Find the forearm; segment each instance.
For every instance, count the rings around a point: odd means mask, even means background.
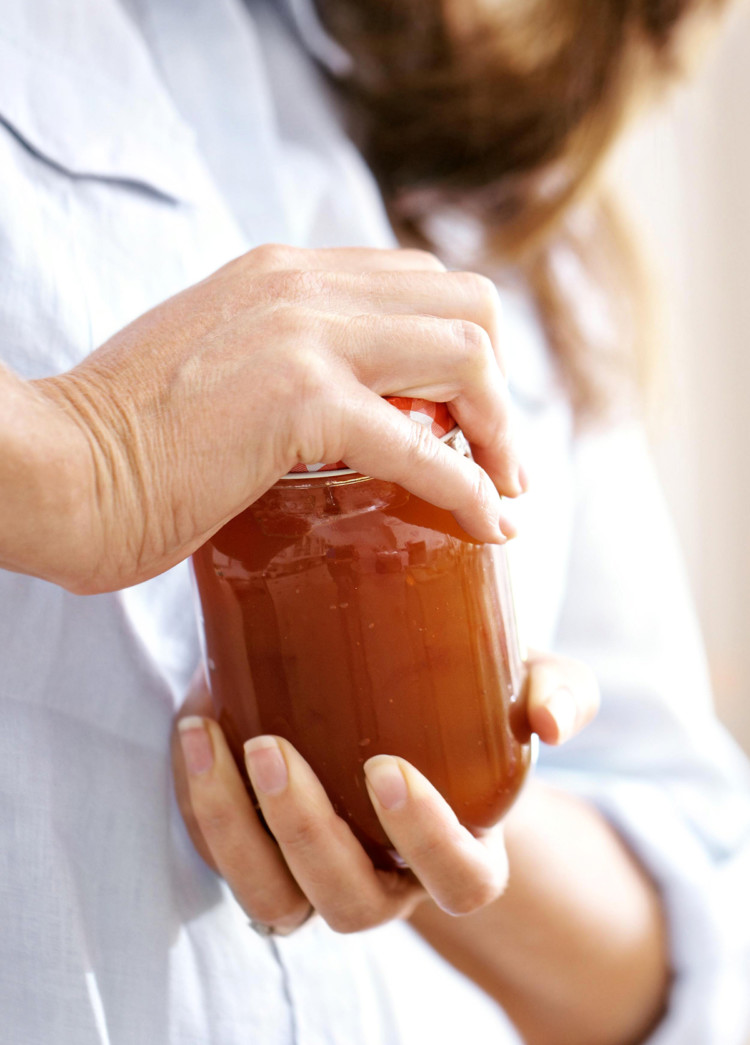
[[[663,1011],[669,976],[664,923],[657,890],[610,826],[592,807],[536,783],[530,788],[506,821],[506,839],[511,872],[505,895],[480,912],[464,918],[450,918],[429,902],[418,907],[411,923],[444,956],[496,999],[516,1024],[527,1045],[635,1045],[644,1039]]]
[[[83,437],[66,415],[63,407],[41,391],[41,385],[23,380],[0,364],[0,567],[61,582],[65,581],[77,545],[84,551],[89,537],[81,521],[87,517],[88,497],[83,479],[86,449]]]

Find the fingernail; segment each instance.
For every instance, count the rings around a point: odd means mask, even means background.
[[[502,534],[502,543],[506,543],[510,540],[514,539],[517,535],[517,531],[514,525],[508,520],[502,517],[501,517],[499,525],[500,525]]]
[[[513,500],[504,495],[499,498],[499,512],[497,518],[498,525],[505,541],[512,539],[517,535],[518,529],[515,519],[517,512],[517,508]]]
[[[529,485],[529,481],[528,474],[523,465],[520,465],[518,471],[518,481],[521,488],[522,492],[527,492]]]
[[[517,536],[518,530],[516,525],[507,510],[507,506],[504,502],[503,507],[503,512],[498,519],[498,524],[505,541],[512,539]]]
[[[405,804],[408,794],[406,782],[403,774],[397,761],[390,756],[375,756],[367,761],[364,766],[367,782],[379,804],[386,810],[397,810]]]
[[[271,736],[261,736],[252,738],[245,743],[244,748],[246,766],[254,789],[268,795],[278,795],[286,788],[288,781],[288,769],[277,740]]]
[[[486,542],[494,544],[506,544],[507,538],[501,529],[502,517],[494,517],[494,514],[488,512],[485,517],[486,519],[487,527],[483,535],[482,539]]]
[[[572,734],[575,723],[577,708],[575,698],[571,690],[566,687],[559,687],[544,701],[545,705],[557,725],[559,740],[564,740]]]
[[[186,768],[189,775],[196,776],[204,774],[212,768],[214,761],[211,739],[203,719],[197,716],[186,716],[178,721],[178,730]]]

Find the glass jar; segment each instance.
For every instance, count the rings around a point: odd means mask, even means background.
[[[400,755],[420,770],[444,796],[464,825],[475,832],[497,823],[518,794],[530,763],[529,733],[521,697],[523,674],[504,547],[478,543],[460,528],[449,512],[435,507],[394,484],[334,468],[325,475],[299,472],[282,480],[218,532],[192,558],[201,602],[209,680],[215,711],[239,766],[243,766],[242,742],[263,732],[284,736],[305,757],[321,781],[338,814],[346,820],[378,868],[394,868],[400,864],[368,800],[362,765],[372,754]],[[460,452],[469,452],[462,434],[456,429],[443,437]]]

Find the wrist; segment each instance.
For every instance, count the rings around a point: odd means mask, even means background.
[[[64,374],[33,383],[37,393],[46,403],[69,445],[69,486],[60,494],[75,540],[69,567],[64,568],[63,579],[49,577],[78,594],[96,594],[137,584],[171,567],[194,549],[189,540],[195,533],[190,504],[173,502],[173,480],[191,457],[172,438],[179,425],[164,423],[164,417],[175,413],[157,373],[151,373],[145,382],[132,372],[123,374],[95,353],[86,363]],[[82,534],[86,534],[86,547],[82,547]],[[190,488],[185,476],[182,486]]]
[[[3,407],[0,425],[0,486],[4,494],[0,508],[0,563],[4,568],[33,575],[62,585],[75,591],[90,573],[92,556],[93,486],[85,437],[53,390],[56,378],[27,382],[3,368],[0,372],[0,393]]]
[[[617,834],[592,806],[537,782],[530,783],[503,823],[510,873],[507,892],[492,905],[466,919],[450,919],[425,905],[415,911],[411,924],[451,961],[502,1005],[529,1044],[574,1040],[581,1045],[625,1045],[644,1040],[664,1011],[670,977],[663,911],[657,889]]]

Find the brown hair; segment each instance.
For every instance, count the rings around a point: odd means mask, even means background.
[[[395,223],[404,236],[441,248],[432,229],[434,214],[450,210],[474,221],[482,231],[482,249],[461,262],[496,274],[499,265],[512,263],[524,273],[579,413],[593,412],[610,401],[633,349],[639,323],[633,257],[612,206],[587,193],[604,155],[632,109],[679,68],[684,24],[696,14],[717,12],[727,0],[316,0],[324,22],[354,58],[354,74],[340,85],[352,107],[354,132],[381,185]],[[614,309],[610,325],[619,329],[619,346],[607,345],[588,327],[559,271],[564,256]]]

